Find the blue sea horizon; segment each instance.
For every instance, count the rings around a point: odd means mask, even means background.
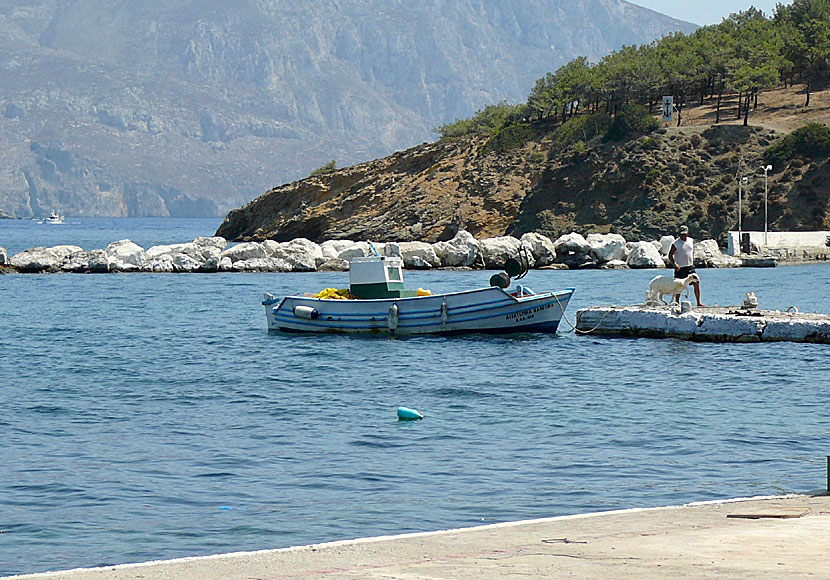
[[[62,224],[41,223],[43,220],[29,219],[0,220],[0,246],[6,249],[9,257],[24,250],[40,246],[48,247],[65,244],[81,246],[84,250],[105,249],[109,243],[123,239],[129,239],[146,249],[154,245],[159,245],[188,242],[200,236],[212,236],[222,222],[222,218],[161,218],[67,217]]]

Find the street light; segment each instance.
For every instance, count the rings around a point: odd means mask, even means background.
[[[765,216],[764,237],[764,246],[768,245],[767,237],[768,227],[768,205],[767,201],[768,197],[768,172],[772,169],[772,165],[767,165],[761,168],[764,172],[764,181],[765,185],[764,194]]]
[[[742,184],[748,183],[748,177],[741,177],[738,181],[738,235],[739,233],[738,242],[738,254],[741,254],[742,234],[741,220],[742,218]]]

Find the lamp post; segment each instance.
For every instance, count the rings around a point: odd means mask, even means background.
[[[748,183],[748,177],[739,177],[738,182],[738,235],[739,233],[738,242],[738,254],[741,254],[742,234],[742,184]]]
[[[767,165],[761,168],[764,172],[764,182],[765,186],[764,193],[765,218],[764,235],[764,246],[766,247],[768,244],[767,236],[768,230],[768,173],[772,169],[772,165]]]

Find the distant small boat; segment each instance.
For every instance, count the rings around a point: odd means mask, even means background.
[[[404,335],[476,333],[555,332],[574,289],[570,288],[555,292],[536,293],[525,287],[517,286],[512,290],[507,289],[511,276],[520,272],[508,267],[508,272],[492,276],[491,287],[436,295],[424,290],[413,291],[404,289],[401,257],[377,256],[350,260],[350,289],[341,296],[329,298],[324,291],[317,295],[296,295],[279,298],[267,293],[262,303],[265,308],[269,332],[319,332],[374,333]]]
[[[38,223],[49,224],[64,224],[64,216],[63,216],[56,212],[52,212],[48,218],[45,218]]]

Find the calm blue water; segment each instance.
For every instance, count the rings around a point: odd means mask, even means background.
[[[339,336],[267,335],[261,297],[264,290],[279,294],[346,285],[346,274],[0,275],[0,450],[0,575],[294,545],[312,542],[612,509],[785,492],[824,490],[829,427],[830,346],[781,344],[700,344],[669,340],[612,340],[572,335],[393,339]],[[705,302],[737,305],[747,290],[756,291],[762,306],[830,312],[830,266],[702,271]],[[577,287],[568,315],[589,304],[640,302],[653,271],[533,272],[524,281],[534,289]],[[445,291],[486,284],[491,272],[407,272],[409,286]],[[417,408],[427,416],[421,422],[397,422],[394,410],[401,405]],[[181,236],[181,226],[157,243],[184,241],[212,233],[211,228]]]
[[[212,236],[221,223],[219,218],[204,219],[158,218],[89,218],[67,217],[64,224],[40,224],[35,220],[0,220],[0,246],[7,250],[9,257],[25,249],[40,246],[52,246],[64,244],[79,245],[85,250],[104,249],[109,243],[122,239],[129,239],[146,249],[154,245],[158,245],[191,241],[199,236]]]

